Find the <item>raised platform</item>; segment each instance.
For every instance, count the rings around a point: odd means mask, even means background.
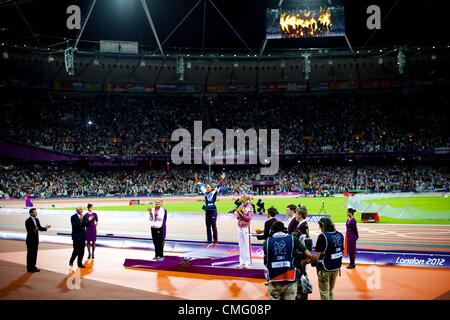
[[[240,269],[236,268],[239,261],[239,255],[233,255],[219,258],[197,258],[189,256],[167,256],[160,261],[133,259],[126,259],[123,265],[128,268],[136,268],[157,270],[172,271],[186,272],[203,274],[220,276],[265,279],[265,272],[264,265],[260,263],[253,264],[252,268],[244,269]]]
[[[357,253],[357,257],[358,264],[371,265],[380,265],[450,269],[450,252],[444,252],[423,251],[415,250],[376,250],[372,249],[358,248]],[[204,258],[209,259],[222,258],[228,256],[235,256],[239,254],[239,248],[237,243],[231,242],[222,242],[215,248],[209,248],[205,249],[201,241],[166,240],[164,252],[187,257]],[[126,249],[141,249],[154,250],[153,243],[150,238],[139,238],[116,236],[107,236],[97,235],[97,246]],[[57,235],[40,234],[40,242],[66,244],[72,244],[70,234],[61,233]],[[0,239],[15,240],[25,240],[26,234],[17,232],[0,232]],[[252,244],[252,257],[257,258],[263,258],[263,251],[262,244]],[[343,262],[348,263],[350,258],[344,257]]]

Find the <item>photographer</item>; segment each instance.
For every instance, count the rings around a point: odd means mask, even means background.
[[[263,247],[264,251],[264,263],[268,270],[268,278],[269,282],[268,286],[269,300],[295,300],[297,293],[297,286],[295,264],[296,261],[311,257],[311,252],[295,237],[286,233],[286,229],[284,225],[281,221],[275,221],[271,228],[270,237],[264,241]]]
[[[323,218],[318,222],[322,233],[318,237],[315,249],[315,253],[312,259],[312,265],[316,265],[317,269],[319,290],[320,294],[322,300],[334,300],[333,292],[338,274],[340,274],[340,268],[342,264],[342,260],[344,248],[344,237],[341,232],[336,231],[334,224],[329,218]]]
[[[257,213],[261,215],[264,213],[265,213],[265,206],[263,201],[261,200],[263,199],[258,199],[257,204],[256,202],[257,209]]]

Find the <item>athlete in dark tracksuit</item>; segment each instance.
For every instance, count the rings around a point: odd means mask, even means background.
[[[199,181],[195,173],[194,179],[200,189],[205,195],[205,202],[204,206],[205,214],[205,219],[207,234],[207,244],[205,244],[205,247],[216,246],[218,241],[218,236],[216,220],[217,222],[217,210],[215,204],[215,202],[220,191],[221,185],[223,184],[225,177],[224,172],[221,176],[221,179],[214,190],[209,184],[206,185]]]

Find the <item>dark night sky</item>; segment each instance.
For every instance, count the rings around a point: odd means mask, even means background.
[[[387,17],[387,13],[396,1],[360,0],[345,0],[347,23],[347,34],[354,47],[363,46],[373,31],[366,29],[366,7],[371,4],[376,4],[381,7],[383,23],[382,29],[376,31],[368,46],[396,44],[429,45],[450,44],[446,13],[441,7],[443,1],[409,0],[399,0]],[[103,39],[137,41],[142,45],[156,48],[156,42],[152,34],[139,0],[98,0],[81,40],[98,40]],[[82,15],[86,15],[92,0],[32,0],[19,1],[19,7],[35,32],[42,35],[73,38],[77,37],[77,31],[69,31],[66,27],[66,7],[71,4],[77,4],[81,7]],[[259,48],[265,36],[265,11],[278,5],[278,0],[213,0],[251,48]],[[198,0],[146,0],[161,41],[166,37]],[[206,48],[246,48],[222,19],[211,5],[207,2],[206,11]],[[19,12],[14,6],[1,5],[6,0],[0,0],[0,28],[7,28],[0,32],[1,40],[22,44],[37,45],[36,41],[29,37],[30,33]],[[202,47],[203,1],[165,45],[165,47]],[[331,47],[336,46],[346,47],[346,41],[342,38],[337,39],[293,40],[270,40],[267,48]],[[41,41],[46,45],[60,41],[58,38],[40,37]],[[306,1],[286,0],[285,5],[294,5]]]

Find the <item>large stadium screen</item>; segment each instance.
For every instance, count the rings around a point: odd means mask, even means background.
[[[294,9],[267,9],[266,34],[267,39],[303,38],[328,37],[345,36],[345,18],[343,6],[319,6],[317,7],[298,7]]]

